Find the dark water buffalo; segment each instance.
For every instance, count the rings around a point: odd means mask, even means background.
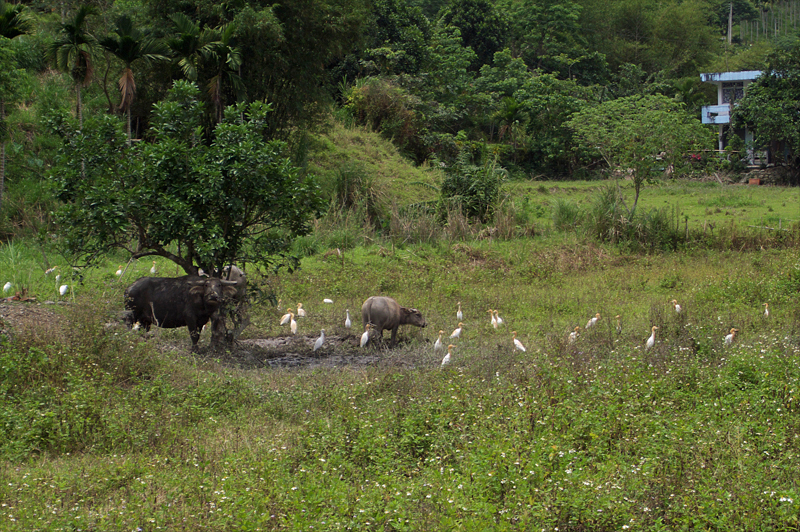
[[[362,323],[364,327],[369,323],[372,324],[373,328],[382,340],[383,329],[388,329],[392,330],[390,346],[396,345],[396,336],[399,325],[410,324],[420,327],[426,327],[427,323],[421,314],[417,309],[402,307],[393,299],[389,297],[376,296],[372,296],[365,301],[362,306]]]
[[[167,328],[188,327],[194,349],[197,345],[201,329],[218,309],[224,298],[234,297],[237,293],[237,282],[189,275],[175,278],[144,277],[139,279],[125,290],[125,307],[129,312],[126,318],[130,327],[137,322],[148,331],[153,323],[158,327]]]

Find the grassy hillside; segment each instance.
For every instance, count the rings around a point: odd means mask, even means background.
[[[424,185],[438,186],[441,177],[441,173],[427,166],[419,168],[414,166],[398,152],[397,148],[379,134],[357,127],[347,127],[338,121],[332,119],[321,132],[314,135],[309,145],[308,164],[309,169],[320,177],[324,188],[330,191],[341,171],[355,171],[369,178],[383,200],[395,203],[399,208],[414,203],[433,199],[432,190]]]

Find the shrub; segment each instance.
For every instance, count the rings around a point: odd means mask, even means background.
[[[487,162],[480,166],[472,163],[472,157],[469,152],[462,150],[453,165],[445,168],[446,176],[440,188],[441,194],[440,216],[444,216],[447,211],[454,208],[461,210],[469,218],[476,218],[483,222],[491,220],[500,197],[501,186],[507,175],[506,170],[498,165],[496,161]]]

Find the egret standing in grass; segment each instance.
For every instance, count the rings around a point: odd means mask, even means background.
[[[370,323],[366,324],[364,333],[361,336],[360,343],[360,347],[364,347],[368,344],[369,338],[369,332],[371,327]]]
[[[616,323],[616,331],[618,335],[621,334],[622,330],[621,325],[621,317],[620,315],[616,315],[615,318],[617,320]]]
[[[314,352],[321,348],[325,341],[325,330],[323,329],[322,328],[320,337],[315,341],[313,349]]]
[[[573,344],[577,339],[579,335],[580,327],[576,326],[573,331],[569,334],[568,340],[568,344]]]
[[[601,317],[599,313],[596,313],[595,317],[590,318],[585,327],[585,329],[588,329],[596,325],[597,322],[600,318]]]
[[[497,329],[498,328],[498,324],[494,314],[494,309],[490,309],[487,311],[490,315],[490,322],[493,327],[493,328]]]
[[[3,287],[3,293],[6,293],[11,290],[12,286],[12,284],[10,281],[6,283],[5,284]]]
[[[297,323],[294,318],[294,314],[290,312],[290,326],[291,332],[294,336],[295,335],[297,331]]]
[[[498,312],[499,311],[495,309],[494,312],[494,314],[497,324],[498,327],[502,325],[503,325],[504,321],[499,315]]]
[[[450,363],[451,360],[452,350],[455,346],[453,344],[449,344],[447,349],[449,350],[442,360],[441,364],[441,368],[443,368]]]
[[[152,261],[152,267],[150,268],[150,272],[153,276],[154,275],[158,272],[157,271],[156,260]]]
[[[306,317],[306,312],[302,307],[302,303],[297,303],[297,317]]]
[[[645,348],[646,350],[651,348],[654,346],[656,333],[654,332],[659,328],[656,326],[652,326],[651,331],[651,335],[648,339],[646,343]]]
[[[463,315],[461,307],[461,302],[458,302],[457,305],[458,305],[457,316],[457,321],[463,321]]]
[[[676,313],[680,313],[682,308],[680,304],[678,304],[677,300],[673,299],[671,302],[673,305],[674,309]]]
[[[512,331],[513,337],[512,337],[515,348],[520,351],[525,352],[526,352],[526,348],[524,346],[521,342],[521,341],[516,338],[517,334],[517,332],[516,331]]]
[[[351,319],[349,313],[349,309],[346,309],[346,317],[344,325],[346,329],[350,329],[352,325]]]
[[[764,307],[765,307],[764,314],[764,318],[768,318],[770,314],[769,309],[769,304],[767,303],[763,303]]]
[[[287,313],[283,315],[281,319],[279,324],[282,326],[288,324],[292,315],[292,310],[291,308],[287,308]]]
[[[434,350],[435,352],[439,351],[443,349],[442,336],[443,338],[444,331],[439,329],[438,333],[439,333],[438,339],[435,341],[434,346]]]
[[[724,341],[724,345],[731,345],[734,339],[736,334],[739,330],[735,328],[730,329],[730,330],[729,334],[725,336]]]
[[[63,296],[68,292],[69,286],[66,284],[63,285],[62,284],[59,290],[60,295]]]
[[[463,323],[459,322],[457,328],[451,333],[450,338],[459,338],[462,332],[463,327]]]
[[[324,300],[323,298],[323,303],[329,304],[333,304],[333,300],[329,298],[325,298]]]
[[[116,276],[121,276],[123,272],[123,265],[120,265],[115,273]]]

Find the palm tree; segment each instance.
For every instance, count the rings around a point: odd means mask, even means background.
[[[62,24],[59,33],[50,48],[49,55],[59,70],[69,73],[76,85],[77,103],[76,107],[80,128],[82,130],[82,114],[81,87],[85,87],[90,83],[93,73],[93,55],[97,40],[86,30],[86,21],[88,16],[96,13],[96,9],[91,6],[84,5],[77,11],[72,19]]]
[[[175,25],[177,33],[165,41],[175,58],[185,78],[190,81],[197,81],[200,60],[212,57],[214,44],[217,40],[217,34],[214,30],[206,29],[201,30],[199,26],[183,13],[175,13],[170,18]]]
[[[125,64],[118,82],[121,95],[121,101],[118,108],[125,111],[127,122],[128,144],[131,144],[131,126],[130,107],[135,95],[136,87],[132,64],[138,61],[146,64],[155,61],[167,60],[166,53],[166,46],[150,37],[147,33],[134,28],[132,20],[126,15],[119,18],[116,23],[115,35],[110,35],[100,40],[100,45],[106,50],[121,60]]]
[[[23,4],[9,4],[3,0],[0,0],[0,36],[10,39],[27,33],[31,28],[31,21]]]
[[[9,54],[0,60],[2,71],[0,75],[0,211],[2,207],[2,202],[4,189],[5,171],[5,157],[7,127],[5,121],[5,104],[8,97],[13,93],[14,73],[13,62]],[[27,33],[31,27],[31,23],[24,5],[20,4],[16,5],[8,4],[4,0],[0,0],[0,39],[11,39]],[[1,49],[0,54],[5,53]]]
[[[242,99],[244,92],[244,85],[239,73],[242,62],[241,54],[238,48],[233,45],[233,34],[236,28],[232,22],[218,29],[217,40],[210,44],[211,49],[210,58],[215,66],[215,73],[208,82],[207,86],[209,96],[215,108],[215,116],[218,123],[222,121],[222,91],[223,81],[227,79],[233,87],[237,95],[237,99]]]

